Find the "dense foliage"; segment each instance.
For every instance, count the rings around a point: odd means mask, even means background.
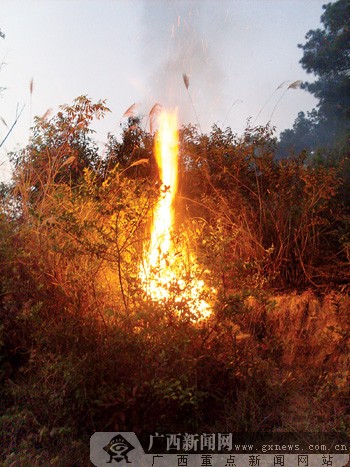
[[[303,50],[303,56],[300,61],[301,65],[307,72],[315,76],[316,80],[312,82],[306,82],[302,85],[306,90],[314,95],[318,100],[317,108],[305,115],[302,111],[298,116],[292,130],[285,130],[281,135],[281,147],[282,151],[289,147],[293,148],[298,152],[304,149],[315,150],[326,147],[330,148],[336,144],[347,146],[350,128],[350,33],[350,0],[339,0],[323,6],[324,12],[321,18],[323,29],[310,30],[306,35],[306,43],[298,46]]]
[[[318,107],[321,113],[325,116],[331,118],[336,116],[338,120],[350,120],[350,78],[349,74],[350,66],[350,31],[349,27],[350,13],[350,4],[349,0],[340,0],[323,6],[325,11],[321,17],[321,21],[324,25],[324,29],[310,30],[306,36],[307,42],[303,45],[298,46],[303,50],[303,56],[300,62],[303,68],[309,73],[313,73],[318,79],[314,82],[305,84],[306,89],[316,97],[319,101]]]
[[[325,290],[331,285],[344,291],[349,282],[349,219],[346,212],[340,163],[331,167],[309,162],[303,156],[278,162],[274,158],[276,141],[270,128],[248,128],[242,137],[214,126],[210,135],[200,135],[194,127],[183,127],[180,134],[181,195],[178,204],[177,238],[185,235],[207,280],[207,288],[217,290],[211,319],[197,323],[192,322],[185,305],[170,299],[164,302],[151,302],[139,281],[139,268],[149,227],[149,220],[159,189],[152,151],[153,135],[142,130],[138,119],[129,119],[120,141],[111,135],[103,158],[98,153],[89,124],[108,110],[103,102],[93,103],[84,95],[49,120],[37,119],[30,144],[13,158],[15,165],[12,185],[2,190],[0,228],[1,397],[4,402],[0,418],[4,465],[81,465],[81,456],[87,456],[88,439],[93,431],[240,431],[269,430],[284,423],[279,416],[293,380],[276,378],[287,347],[270,323],[275,305],[270,296],[276,288]],[[346,405],[343,382],[334,392],[335,376],[323,376],[323,363],[307,375],[320,391],[318,401],[327,400],[330,391],[338,395],[328,410],[343,410]],[[346,347],[349,333],[337,325],[347,319],[345,298],[337,297],[338,311],[332,323],[335,336],[321,333],[316,344]],[[328,421],[327,429],[344,429],[345,418]],[[349,361],[344,358],[338,362],[345,368]]]

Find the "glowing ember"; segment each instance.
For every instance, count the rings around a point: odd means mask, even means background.
[[[208,317],[211,312],[209,305],[203,298],[204,282],[192,277],[196,267],[194,256],[188,249],[188,245],[184,245],[177,241],[175,246],[173,241],[175,217],[174,203],[178,185],[178,137],[176,113],[172,114],[163,111],[159,118],[159,128],[155,145],[155,155],[162,184],[160,196],[153,215],[150,244],[144,254],[144,261],[141,269],[140,276],[148,294],[152,300],[159,301],[173,300],[174,305],[180,307],[180,304],[186,304],[193,315],[198,319]]]

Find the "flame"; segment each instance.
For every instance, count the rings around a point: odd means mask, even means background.
[[[193,253],[189,250],[189,246],[177,242],[176,248],[174,242],[175,208],[174,204],[178,187],[178,141],[177,118],[176,112],[172,113],[162,111],[159,117],[159,128],[155,142],[155,156],[159,171],[159,175],[162,183],[159,198],[153,215],[149,247],[144,252],[144,258],[140,273],[140,277],[150,298],[155,301],[166,301],[172,299],[176,305],[186,303],[193,316],[199,319],[208,317],[211,313],[209,304],[202,298],[204,289],[204,281],[192,277],[196,262]]]

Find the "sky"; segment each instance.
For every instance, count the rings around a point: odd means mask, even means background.
[[[103,121],[95,124],[96,139],[103,148],[108,132],[120,135],[120,126],[125,120],[124,113],[132,104],[137,103],[137,113],[143,117],[145,126],[148,114],[155,103],[161,104],[163,108],[178,108],[179,124],[198,124],[202,132],[209,132],[214,123],[222,127],[230,126],[235,133],[243,133],[248,118],[263,125],[270,121],[276,128],[276,134],[287,128],[291,128],[298,112],[311,110],[318,103],[312,96],[302,89],[287,89],[288,85],[299,79],[312,81],[315,77],[306,74],[299,63],[302,53],[296,44],[304,43],[307,30],[319,28],[324,0],[0,0],[0,29],[6,36],[0,39],[0,89],[0,142],[14,121],[18,112],[23,111],[14,129],[0,150],[0,180],[8,180],[11,172],[8,153],[26,146],[34,116],[42,116],[50,109],[56,113],[60,105],[69,104],[79,95],[87,95],[93,100],[105,99],[111,112]],[[184,73],[189,77],[189,86],[187,90],[183,80]],[[30,82],[34,85],[30,94]]]

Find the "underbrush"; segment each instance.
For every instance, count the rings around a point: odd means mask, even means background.
[[[87,442],[94,431],[176,432],[184,429],[196,432],[218,429],[226,431],[254,431],[272,409],[273,399],[266,393],[269,362],[264,360],[253,350],[238,343],[235,326],[230,320],[210,321],[200,324],[179,320],[176,316],[167,314],[166,307],[159,306],[145,310],[130,319],[123,315],[104,323],[96,319],[72,317],[67,309],[61,319],[51,319],[45,307],[33,307],[29,310],[20,310],[10,318],[3,314],[3,365],[2,376],[5,383],[2,396],[6,403],[1,418],[2,445],[7,447],[3,452],[4,459],[22,455],[27,450],[52,453],[53,458],[59,454],[62,446],[74,445],[74,440]],[[21,333],[21,340],[14,349],[13,333]],[[24,320],[27,325],[19,327],[19,323]]]
[[[328,295],[320,299],[310,292],[299,295],[247,297],[237,295],[222,304],[208,321],[196,323],[179,318],[168,310],[169,306],[155,305],[140,309],[132,316],[121,313],[104,322],[97,318],[73,316],[66,310],[59,319],[50,318],[50,313],[43,305],[12,313],[2,312],[2,398],[5,404],[0,418],[4,465],[68,465],[81,465],[81,457],[87,458],[89,438],[94,431],[174,432],[215,432],[290,431],[311,430],[296,424],[291,427],[286,415],[291,397],[307,395],[312,403],[308,416],[310,425],[317,431],[346,431],[349,424],[348,376],[349,354],[349,297],[342,295]]]
[[[88,458],[89,437],[96,431],[172,432],[301,431],[307,427],[288,418],[288,406],[302,390],[316,408],[308,413],[318,431],[345,431],[349,425],[348,375],[349,361],[349,298],[346,294],[349,270],[346,200],[339,201],[341,182],[337,168],[313,167],[302,156],[279,164],[273,160],[273,139],[268,128],[249,129],[240,139],[215,127],[210,135],[198,135],[193,128],[182,129],[180,149],[181,189],[174,243],[186,242],[185,249],[178,248],[185,288],[190,288],[193,278],[205,281],[201,298],[213,308],[210,318],[198,321],[185,301],[179,301],[179,285],[172,284],[167,300],[151,301],[140,279],[140,270],[147,241],[151,216],[159,191],[152,153],[152,135],[145,134],[133,119],[125,130],[122,144],[110,137],[106,160],[100,160],[88,127],[92,119],[107,110],[102,102],[95,105],[81,96],[71,108],[67,106],[49,122],[38,119],[29,146],[17,156],[12,186],[2,194],[0,220],[0,371],[2,408],[0,413],[1,461],[6,465],[83,465]],[[330,282],[344,292],[319,293]],[[303,293],[276,294],[275,286],[282,290],[300,289]]]

